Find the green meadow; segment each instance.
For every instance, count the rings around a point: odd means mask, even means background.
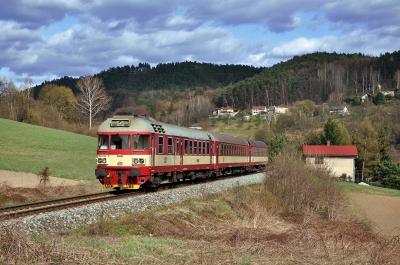
[[[47,166],[53,176],[79,180],[95,180],[94,171],[96,167],[96,159],[97,142],[96,138],[68,132],[13,121],[5,119],[0,119],[0,169],[38,174]]]

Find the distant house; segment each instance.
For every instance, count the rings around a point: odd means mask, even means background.
[[[390,96],[394,97],[395,96],[395,92],[393,91],[380,91],[382,92],[384,96]]]
[[[231,117],[235,116],[238,112],[234,112],[234,109],[232,107],[228,106],[220,108],[214,108],[212,112],[213,116],[216,117]]]
[[[335,106],[330,108],[330,114],[333,115],[343,115],[343,116],[351,114],[349,112],[349,111],[346,106]]]
[[[325,167],[332,171],[333,175],[337,177],[343,177],[347,180],[355,181],[355,160],[358,156],[358,152],[356,146],[341,146],[319,145],[303,145],[303,155],[305,158],[307,165],[312,165],[318,167],[324,166]]]
[[[289,108],[284,105],[285,104],[281,104],[278,106],[272,106],[268,108],[268,112],[274,114],[284,114],[288,112],[289,112]]]
[[[253,106],[252,109],[252,115],[258,115],[263,112],[267,112],[267,107],[265,106]]]

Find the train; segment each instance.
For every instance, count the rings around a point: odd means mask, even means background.
[[[117,190],[138,189],[149,187],[154,188],[163,183],[172,183],[190,180],[199,180],[240,173],[264,171],[268,162],[268,147],[266,143],[259,141],[221,134],[200,129],[180,126],[158,121],[148,116],[120,112],[105,120],[99,127],[97,132],[98,144],[95,175],[104,188]]]

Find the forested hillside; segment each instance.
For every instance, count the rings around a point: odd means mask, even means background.
[[[242,65],[218,65],[209,63],[187,62],[179,62],[175,63],[161,63],[152,68],[148,63],[140,63],[136,66],[132,65],[128,65],[120,67],[112,67],[97,74],[94,76],[102,79],[106,90],[110,92],[120,90],[125,90],[131,93],[139,93],[150,90],[160,90],[183,91],[188,88],[201,87],[210,87],[215,88],[238,82],[261,72],[264,68]],[[43,83],[34,88],[35,98],[43,86],[49,83],[71,88],[75,94],[78,92],[76,85],[78,78],[65,77]]]
[[[144,105],[151,114],[156,115],[156,101],[175,101],[203,94],[208,90],[214,90],[211,99],[215,107],[219,107],[228,105],[238,109],[245,109],[255,105],[264,105],[269,106],[283,104],[290,105],[297,101],[309,99],[317,103],[328,102],[340,104],[348,97],[360,96],[366,93],[375,94],[380,90],[394,90],[399,88],[400,78],[400,51],[375,57],[361,54],[343,54],[320,52],[298,56],[268,68],[259,68],[241,65],[217,65],[209,63],[188,62],[159,64],[155,67],[151,67],[148,63],[140,63],[136,66],[112,67],[95,75],[102,79],[106,90],[114,99],[112,109],[131,106]],[[50,83],[71,88],[74,93],[78,91],[76,87],[77,78],[63,77],[63,78],[46,82],[34,88],[34,96],[36,99],[40,90],[45,84]],[[190,95],[184,92],[193,91]],[[153,104],[148,102],[149,96]]]
[[[280,63],[269,68],[254,77],[227,86],[222,89],[220,101],[236,108],[248,108],[254,105],[264,105],[269,106],[283,104],[290,105],[297,101],[309,99],[319,104],[323,102],[331,102],[335,104],[342,104],[346,97],[360,96],[366,93],[376,94],[379,90],[394,90],[399,88],[400,76],[400,50],[391,54],[387,53],[378,58],[359,54],[350,54],[324,53],[318,52],[295,57],[289,61]]]

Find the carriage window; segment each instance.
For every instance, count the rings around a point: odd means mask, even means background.
[[[136,150],[140,150],[149,149],[149,135],[133,135],[133,149]]]
[[[207,155],[210,154],[210,148],[209,150],[210,144],[208,141],[206,144],[206,153]]]
[[[111,135],[110,149],[129,149],[130,147],[130,135],[125,135],[117,134],[115,135]]]
[[[197,146],[197,142],[195,139],[194,143],[194,147],[193,154],[197,154],[198,153],[197,149],[198,150]]]
[[[176,146],[175,151],[178,156],[180,153],[179,143],[179,139],[176,139]]]
[[[163,136],[159,136],[158,147],[158,153],[161,154],[163,153],[164,145],[163,140]]]
[[[168,139],[168,154],[172,154],[173,152],[173,144],[172,146],[173,141],[171,140],[173,140],[170,136]]]
[[[184,142],[185,152],[183,153],[188,154],[189,152],[189,144],[187,139],[185,139]]]
[[[193,140],[190,140],[189,145],[189,154],[193,154]]]

